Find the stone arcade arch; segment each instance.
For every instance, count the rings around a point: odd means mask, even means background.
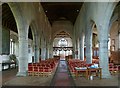
[[[40,55],[39,57],[40,54],[40,51],[39,46],[40,48],[39,43],[40,43],[38,37],[39,39],[39,36],[37,30],[37,26],[33,20],[30,25],[32,33],[33,39],[33,44],[34,54],[34,58],[31,59],[34,59],[34,62],[39,62]]]
[[[119,16],[120,2],[120,1],[119,1],[114,9],[114,10],[111,17],[110,24],[108,32],[110,35],[110,60],[109,61],[114,63],[115,64],[120,64],[120,58],[119,60],[120,57],[118,53],[119,53],[119,44],[120,46],[119,41],[120,43],[119,38],[120,34],[119,31],[120,27],[119,29],[119,18],[120,20]]]
[[[102,67],[102,78],[110,78],[111,76],[109,72],[108,63],[108,32],[110,19],[113,11],[117,3],[118,2],[112,2],[114,3],[108,2],[88,2],[83,4],[80,12],[76,20],[74,27],[76,29],[81,29],[77,32],[80,32],[79,34],[81,34],[83,30],[85,34],[85,42],[87,42],[86,48],[87,50],[86,54],[87,58],[86,56],[87,63],[91,63],[92,59],[92,42],[91,44],[92,40],[92,37],[89,35],[92,35],[91,31],[93,30],[91,30],[92,26],[90,22],[92,18],[92,20],[96,23],[96,26],[98,30],[99,35],[98,33],[99,49],[99,59],[100,67]],[[75,31],[76,33],[77,31],[77,30]],[[89,41],[88,39],[89,37]],[[86,19],[83,19],[84,18]]]
[[[2,61],[3,59],[3,62],[5,62],[8,63],[10,61],[7,62],[6,60],[9,60],[9,56],[12,54],[14,54],[17,58],[18,60],[18,54],[19,56],[18,51],[18,44],[19,46],[17,34],[18,31],[16,23],[16,20],[13,13],[12,12],[10,7],[8,3],[2,3],[2,11],[4,11],[2,14],[2,33],[1,31],[2,35],[2,39],[4,39],[0,41],[3,43],[1,44],[5,46],[0,47],[1,49],[5,51],[1,51],[3,52],[2,53],[0,53],[1,55],[3,53],[3,56],[6,56],[5,55],[5,53],[4,52],[8,52],[7,55],[6,53],[7,57],[5,60],[6,61],[4,61],[4,57],[3,57]],[[7,9],[6,10],[6,11],[3,10]],[[6,45],[7,43],[7,47]],[[7,11],[9,12],[6,12]]]
[[[17,76],[26,76],[27,75],[28,63],[28,29],[29,27],[28,22],[27,24],[24,18],[23,19],[24,16],[20,13],[22,13],[20,7],[19,9],[19,5],[16,4],[18,3],[8,3],[12,11],[16,21],[18,32],[19,46],[19,55],[18,60],[19,64]]]

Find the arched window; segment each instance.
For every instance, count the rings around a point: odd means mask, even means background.
[[[10,54],[14,54],[14,45],[15,47],[13,39],[10,39]]]
[[[59,40],[58,45],[61,47],[67,47],[68,44],[66,39],[62,38],[63,39]]]

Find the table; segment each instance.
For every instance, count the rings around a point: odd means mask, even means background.
[[[75,76],[78,77],[78,73],[81,72],[85,72],[86,79],[88,79],[89,75],[88,72],[88,68],[84,67],[75,67],[76,73],[75,71]]]
[[[89,79],[93,71],[94,72],[95,72],[97,77],[98,76],[99,76],[101,80],[102,76],[102,68],[96,68],[84,67],[75,67],[76,72],[74,73],[76,73],[75,76],[78,77],[79,72],[85,72],[86,79]]]
[[[98,76],[99,76],[101,80],[102,76],[102,68],[87,68],[88,70],[88,77],[89,79],[93,71],[94,72],[95,72],[97,77]]]

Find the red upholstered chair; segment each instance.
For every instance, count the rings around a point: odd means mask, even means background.
[[[31,65],[35,67],[35,66],[38,64],[34,63]]]
[[[35,77],[37,75],[38,77],[39,73],[39,70],[37,66],[33,68],[35,69],[33,70]]]
[[[51,69],[48,68],[50,67],[45,67],[44,70],[44,75],[47,76],[50,74],[51,74]]]
[[[39,67],[39,75],[42,76],[44,75],[44,68],[43,67]]]
[[[118,72],[119,70],[119,66],[115,65],[114,64],[114,69],[113,67],[114,72]]]
[[[114,64],[113,63],[109,63],[109,70],[112,75],[114,72]]]
[[[28,75],[31,76],[33,75],[33,67],[32,66],[28,66]]]
[[[32,63],[28,63],[28,67],[33,65],[32,64]]]

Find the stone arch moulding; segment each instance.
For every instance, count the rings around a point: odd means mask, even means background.
[[[29,26],[30,27],[31,27],[32,34],[33,38],[34,41],[35,37],[36,35],[37,37],[37,28],[34,22],[35,21],[32,21]]]
[[[119,16],[119,9],[118,12],[116,13],[114,13],[114,12],[117,8],[118,10],[120,6],[120,5],[118,5],[120,2],[119,0],[119,3],[118,1],[113,9],[113,11],[110,21],[109,26],[110,24],[109,29],[109,33],[113,23],[117,20]],[[114,15],[113,16],[113,14],[114,14]]]
[[[0,5],[4,6],[2,5],[7,4],[10,9],[10,11],[12,14],[14,18],[14,20],[16,24],[15,24],[17,28],[17,32],[18,30],[17,21],[15,17],[15,15],[12,9],[12,5],[11,7],[10,4],[8,2],[4,2]]]

